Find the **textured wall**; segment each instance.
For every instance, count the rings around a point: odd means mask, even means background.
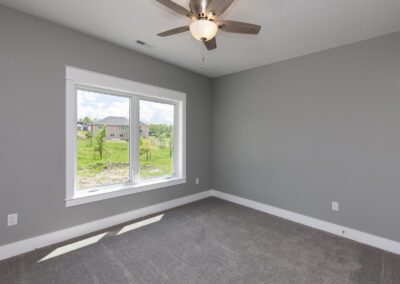
[[[102,218],[209,189],[210,185],[210,146],[211,108],[210,103],[211,81],[207,78],[114,45],[50,23],[0,6],[0,245],[46,233]],[[188,184],[126,196],[69,208],[65,208],[65,69],[65,65],[72,66],[158,86],[173,89],[187,93],[187,168]],[[6,227],[7,213],[19,213],[19,224],[14,227]],[[200,177],[200,185],[194,185],[194,178]]]
[[[398,219],[400,215],[400,108],[400,32],[378,38],[219,78],[213,82],[213,128],[212,141],[213,185],[215,189],[346,226],[400,241],[400,228]],[[331,200],[340,201],[340,213],[331,212]]]

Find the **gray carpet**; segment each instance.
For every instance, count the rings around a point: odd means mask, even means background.
[[[151,219],[154,223],[145,225],[141,223],[132,227],[130,231],[117,235],[126,224],[64,243],[42,249],[0,262],[0,283],[111,283],[233,283],[363,283],[400,283],[400,256],[395,255],[266,214],[214,198],[210,198],[165,212],[161,220]],[[38,262],[56,249],[101,233],[108,233],[95,243],[70,252],[66,253]]]

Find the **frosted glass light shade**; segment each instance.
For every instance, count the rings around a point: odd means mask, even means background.
[[[212,21],[202,19],[195,21],[190,24],[190,31],[193,37],[201,41],[207,41],[213,39],[216,35],[218,31],[218,26]]]

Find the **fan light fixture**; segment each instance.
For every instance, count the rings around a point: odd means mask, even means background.
[[[215,22],[208,20],[204,19],[200,19],[195,21],[190,24],[190,31],[193,37],[198,40],[201,41],[208,41],[214,38],[216,35],[218,31],[218,26]]]
[[[168,30],[157,34],[159,37],[166,37],[190,31],[193,37],[203,43],[207,50],[213,50],[217,48],[217,44],[216,35],[219,30],[226,32],[244,34],[250,34],[255,35],[260,32],[261,26],[243,22],[227,20],[221,20],[220,16],[232,5],[235,0],[185,0],[189,2],[190,11],[171,0],[155,0],[159,3],[179,14],[191,20],[191,24]]]

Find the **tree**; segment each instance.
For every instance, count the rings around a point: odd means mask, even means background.
[[[165,146],[167,138],[167,134],[165,133],[161,133],[158,137],[160,143],[160,147],[161,149],[165,149]]]
[[[140,154],[146,154],[146,159],[148,162],[151,158],[152,150],[154,150],[155,146],[155,143],[153,139],[152,138],[148,138],[144,139],[145,138],[140,138]]]
[[[163,134],[166,134],[168,131],[169,126],[166,124],[150,124],[149,126],[150,132],[152,132],[154,136],[158,137]]]
[[[92,146],[92,138],[93,136],[91,132],[89,130],[87,133],[86,131],[85,138],[88,139],[89,139],[90,146]]]
[[[104,128],[102,128],[98,133],[95,138],[96,142],[94,152],[99,152],[100,158],[101,159],[103,159],[103,155],[105,151],[106,152],[105,146],[106,138],[106,129]]]
[[[169,140],[170,156],[171,157],[172,157],[173,151],[173,145],[174,147],[173,138],[173,127],[171,126],[169,126],[167,130],[166,136]]]
[[[85,116],[82,120],[81,118],[81,122],[85,123],[89,124],[87,123],[92,123],[93,122],[89,117]]]

